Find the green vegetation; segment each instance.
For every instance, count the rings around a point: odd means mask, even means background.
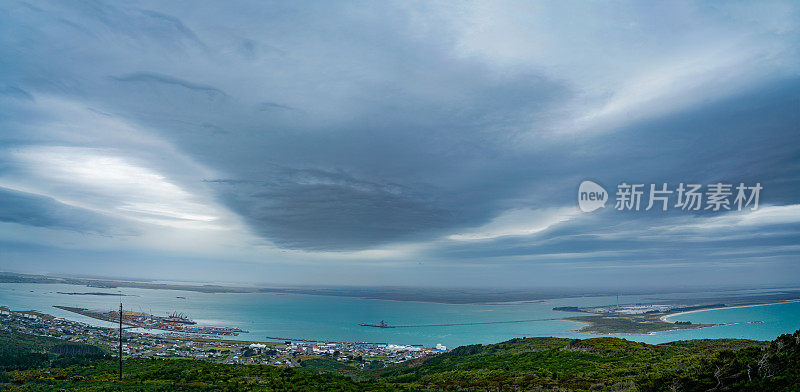
[[[7,373],[14,371],[22,371],[34,369],[43,369],[62,368],[79,365],[87,365],[92,364],[99,360],[107,360],[111,358],[100,348],[93,346],[81,344],[69,343],[58,339],[41,337],[8,331],[0,331],[0,382],[9,382],[10,378]]]
[[[365,374],[359,367],[355,365],[357,362],[347,364],[326,358],[320,357],[304,359],[300,362],[302,365],[302,369],[311,373],[322,374],[331,374],[347,376],[353,379],[361,381],[370,379],[369,375]]]
[[[800,330],[791,335],[783,335],[771,342],[728,339],[683,341],[659,345],[651,345],[609,337],[587,339],[531,338],[516,339],[492,345],[474,345],[458,347],[450,352],[413,363],[398,364],[380,369],[362,370],[357,361],[342,363],[326,357],[305,358],[300,369],[285,368],[263,365],[226,365],[194,360],[129,359],[125,361],[125,380],[120,382],[116,380],[117,363],[99,350],[52,339],[8,332],[0,332],[0,350],[3,360],[0,375],[0,390],[23,391],[67,390],[72,391],[246,391],[254,390],[307,391],[418,391],[451,390],[495,391],[501,390],[618,391],[705,391],[709,390],[782,391],[800,390]]]
[[[63,389],[73,391],[247,391],[255,390],[282,391],[359,391],[368,390],[367,386],[342,377],[311,374],[288,368],[253,365],[226,365],[185,359],[181,360],[132,359],[125,361],[125,379],[121,382],[116,380],[117,365],[115,361],[98,361],[91,366],[75,366],[63,369],[34,370],[25,372],[10,372],[12,390],[31,391]]]
[[[616,338],[596,338],[580,340],[545,338],[532,338],[514,340],[495,345],[482,346],[478,345],[461,347],[447,354],[431,359],[421,366],[397,370],[382,376],[384,380],[405,384],[423,389],[442,389],[477,388],[481,390],[529,390],[538,388],[576,390],[661,390],[652,382],[653,378],[686,379],[697,379],[691,375],[682,375],[683,367],[690,363],[699,363],[705,358],[712,357],[717,354],[715,348],[687,346],[649,345]],[[723,341],[723,347],[752,348],[761,349],[764,343],[747,341]],[[651,388],[641,388],[646,385],[655,385]]]

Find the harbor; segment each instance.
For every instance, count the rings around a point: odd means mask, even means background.
[[[196,322],[190,319],[186,315],[175,312],[166,316],[157,316],[143,312],[127,311],[102,311],[83,308],[63,306],[53,306],[56,308],[82,315],[96,319],[115,323],[117,322],[132,327],[155,330],[184,333],[217,335],[230,336],[236,336],[240,333],[247,333],[248,331],[233,327],[211,326],[198,326]]]

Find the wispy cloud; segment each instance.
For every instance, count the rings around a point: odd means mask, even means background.
[[[145,167],[137,165],[117,155],[115,151],[70,147],[29,147],[11,152],[11,160],[18,168],[19,178],[6,174],[0,181],[7,187],[47,196],[66,204],[117,216],[162,224],[182,224],[188,222],[212,222],[218,218],[213,213],[213,207],[198,202],[196,197],[168,180],[164,176]]]
[[[135,73],[117,76],[112,76],[110,79],[121,82],[133,82],[159,84],[169,85],[206,93],[211,99],[219,96],[226,96],[227,94],[221,90],[211,86],[194,83],[170,76],[144,72]]]
[[[694,220],[694,222],[683,225],[674,225],[668,229],[672,230],[696,229],[705,230],[705,229],[712,230],[717,229],[734,230],[738,229],[757,230],[759,226],[764,226],[788,224],[800,224],[800,204],[792,204],[794,205],[774,206],[762,206],[757,210],[734,211],[726,213],[720,216],[712,216]]]
[[[563,81],[575,92],[575,96],[554,113],[549,129],[557,134],[595,133],[612,131],[628,123],[667,113],[734,94],[766,80],[775,80],[795,74],[798,57],[796,42],[798,8],[786,2],[773,2],[763,7],[734,3],[709,4],[692,2],[676,4],[639,4],[632,2],[609,4],[590,4],[577,7],[561,3],[508,2],[501,5],[478,2],[456,4],[440,3],[417,10],[415,27],[428,32],[446,29],[455,55],[484,63],[501,78],[534,72]]]
[[[470,241],[494,239],[509,236],[522,236],[529,235],[541,232],[559,223],[568,221],[576,217],[579,213],[576,207],[564,207],[560,208],[551,208],[535,210],[531,209],[520,209],[507,211],[495,218],[489,223],[480,227],[456,234],[451,235],[446,238],[458,241]]]

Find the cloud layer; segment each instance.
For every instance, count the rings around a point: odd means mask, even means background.
[[[535,275],[549,269],[630,269],[643,277],[653,268],[670,268],[676,275],[709,269],[707,263],[724,263],[733,270],[724,282],[739,282],[759,267],[761,279],[787,280],[784,270],[797,264],[800,219],[795,212],[800,181],[798,10],[793,2],[741,3],[599,4],[442,2],[332,3],[125,3],[36,1],[3,3],[0,24],[0,240],[8,244],[2,268],[21,269],[20,260],[31,259],[48,271],[64,249],[91,260],[99,252],[146,252],[148,261],[202,258],[212,265],[244,263],[235,279],[290,281],[321,280],[304,274],[311,268],[326,268],[332,282],[410,284],[421,273],[433,284],[443,275],[460,274],[465,283],[480,284],[470,270],[483,265],[496,279],[521,268]],[[750,214],[577,212],[576,186],[587,177],[613,188],[618,182],[762,182],[762,210]],[[616,284],[620,276],[609,273],[606,284]]]

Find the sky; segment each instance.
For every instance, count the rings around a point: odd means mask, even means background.
[[[465,287],[635,287],[793,285],[800,279],[800,16],[797,2],[575,2],[387,1],[383,2],[13,1],[0,2],[0,271],[277,285],[369,285]],[[761,185],[758,208],[689,211],[677,208],[632,211],[613,208],[620,184],[667,184],[673,191],[680,183]],[[588,213],[578,209],[578,186],[585,179],[601,184],[611,199],[605,207]]]

